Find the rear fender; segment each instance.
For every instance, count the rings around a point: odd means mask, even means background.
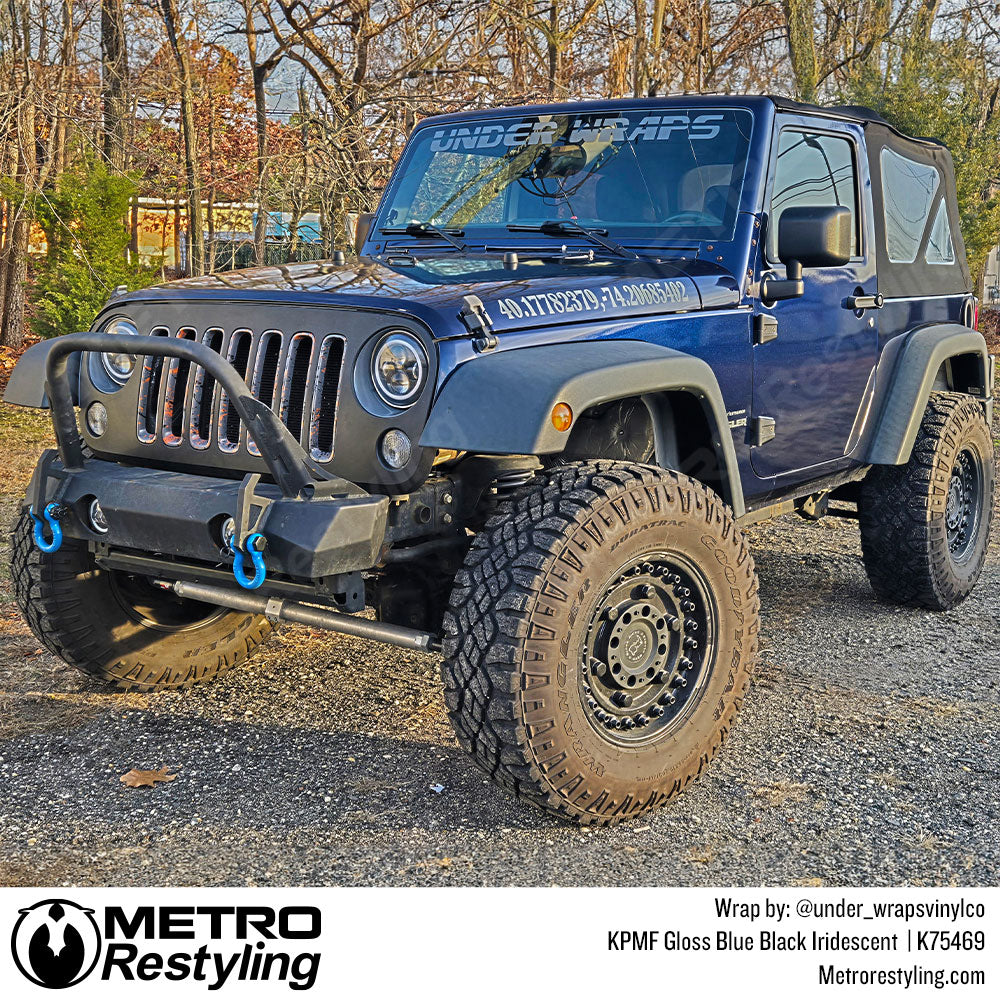
[[[868,464],[901,465],[908,461],[932,390],[942,374],[947,390],[968,393],[983,405],[987,421],[991,420],[993,363],[982,334],[960,324],[934,324],[918,328],[908,334],[896,353],[891,376],[880,407],[874,432],[864,460]]]

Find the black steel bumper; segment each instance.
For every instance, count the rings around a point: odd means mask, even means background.
[[[232,559],[223,537],[223,525],[230,516],[238,526],[242,510],[246,509],[249,527],[266,538],[265,562],[269,572],[306,581],[370,568],[377,564],[385,533],[389,498],[361,493],[305,498],[284,498],[275,486],[258,484],[249,492],[248,483],[160,470],[122,466],[90,458],[80,470],[68,471],[54,452],[46,452],[38,466],[29,491],[29,501],[37,512],[54,500],[64,508],[59,522],[64,535],[117,550],[130,550],[213,564]],[[89,518],[92,501],[97,500],[109,527],[105,534],[95,530]]]
[[[260,532],[266,541],[265,560],[268,572],[306,582],[367,569],[377,564],[385,538],[389,499],[369,492],[318,467],[270,409],[252,397],[235,368],[206,346],[176,338],[153,338],[80,332],[60,338],[47,357],[47,389],[59,452],[46,452],[35,471],[27,499],[37,513],[53,502],[61,506],[60,526],[65,536],[90,542],[109,550],[128,550],[216,565],[228,558],[222,526],[230,516],[235,521],[237,546],[242,548],[250,534]],[[259,448],[274,483],[261,483],[261,475],[249,475],[241,482],[207,476],[140,467],[129,467],[86,457],[76,419],[67,370],[69,357],[76,352],[122,352],[180,358],[205,368],[221,384]],[[107,532],[96,531],[90,516],[91,503],[97,499],[107,523]]]

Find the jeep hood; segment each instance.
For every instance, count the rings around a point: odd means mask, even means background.
[[[437,339],[470,335],[459,317],[466,295],[479,297],[498,333],[568,322],[607,320],[737,306],[741,288],[731,272],[715,262],[683,257],[662,261],[606,258],[567,260],[552,255],[522,252],[514,269],[505,265],[499,256],[395,254],[386,259],[366,257],[349,266],[320,261],[221,273],[178,281],[137,292],[111,304],[114,309],[132,299],[206,299],[283,301],[408,313],[425,322]]]

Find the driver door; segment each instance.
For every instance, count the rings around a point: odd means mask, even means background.
[[[870,194],[862,153],[863,135],[856,125],[799,116],[779,116],[765,204],[767,215],[764,274],[784,279],[786,269],[777,259],[777,224],[784,209],[794,206],[846,206],[852,213],[855,235],[851,260],[844,266],[804,269],[804,295],[766,305],[758,302],[753,367],[753,410],[755,439],[750,458],[756,476],[769,478],[834,464],[853,448],[864,421],[877,354],[877,314],[874,309],[854,310],[846,305],[850,295],[875,295],[877,287],[873,245],[869,234]]]

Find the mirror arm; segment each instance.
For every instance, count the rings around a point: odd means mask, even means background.
[[[802,264],[797,260],[789,260],[784,262],[786,266],[786,279],[781,280],[766,278],[761,284],[761,299],[766,305],[777,301],[801,297],[804,293],[804,283],[802,275]]]

